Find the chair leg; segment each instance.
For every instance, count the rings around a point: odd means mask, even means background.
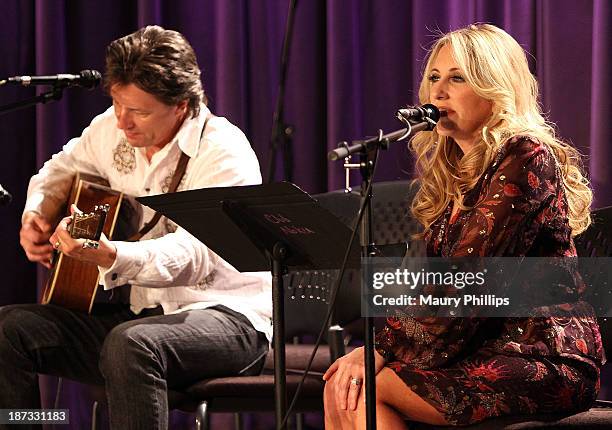
[[[196,430],[209,430],[209,417],[207,409],[208,405],[206,401],[202,401],[198,406],[196,412]]]
[[[62,387],[63,379],[60,377],[58,377],[56,389],[56,394],[54,402],[54,409],[59,409],[59,405]]]
[[[242,414],[240,413],[234,413],[234,424],[235,430],[243,430],[243,425]]]
[[[98,409],[99,405],[97,401],[94,401],[93,403],[91,417],[91,430],[97,430],[98,424],[99,415],[99,411]]]
[[[304,428],[304,415],[301,413],[297,413],[295,414],[296,430],[303,430]]]

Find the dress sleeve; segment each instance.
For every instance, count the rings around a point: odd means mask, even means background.
[[[512,140],[506,143],[506,154],[499,162],[492,165],[481,178],[478,185],[480,192],[470,202],[466,196],[466,203],[471,209],[460,214],[457,222],[448,233],[451,242],[447,257],[480,256],[524,256],[532,246],[543,225],[550,221],[559,208],[564,195],[561,189],[556,162],[548,148],[542,144],[524,138]],[[385,326],[376,336],[376,349],[389,361],[395,360],[422,368],[435,368],[443,365],[459,354],[478,329],[483,318],[415,318],[399,312],[396,316],[387,318]]]

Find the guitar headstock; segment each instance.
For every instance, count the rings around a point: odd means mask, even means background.
[[[96,205],[93,211],[88,213],[74,213],[69,228],[70,234],[72,238],[78,239],[80,238],[95,241],[99,240],[105,223],[107,214],[110,208],[110,205],[107,204],[103,205]]]

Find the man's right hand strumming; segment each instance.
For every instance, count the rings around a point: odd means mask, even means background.
[[[22,226],[20,232],[20,243],[24,250],[28,259],[31,261],[40,263],[47,268],[51,267],[50,261],[52,257],[53,249],[48,240],[53,232],[52,226],[45,217],[35,212],[26,212],[23,217],[22,222]]]

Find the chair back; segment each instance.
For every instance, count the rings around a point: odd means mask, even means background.
[[[410,204],[418,186],[408,181],[378,182],[373,185],[372,213],[373,240],[379,253],[388,257],[425,256],[424,242],[412,240],[412,236],[419,231],[419,225],[410,215]],[[284,277],[285,286],[286,339],[290,339],[295,335],[316,334],[320,328],[328,309],[331,290],[340,270],[315,270],[290,273]],[[333,316],[333,324],[344,325],[361,317],[361,293],[360,272],[353,270],[347,270],[336,303],[336,310]],[[321,194],[314,196],[322,206],[333,214],[348,226],[352,227],[356,218],[360,204],[360,195],[358,189],[349,193],[339,190]]]
[[[410,214],[410,205],[418,187],[416,183],[409,181],[391,181],[374,183],[372,188],[373,240],[377,245],[386,245],[411,242],[411,236],[419,231],[419,226]],[[322,206],[331,212],[348,226],[352,227],[360,205],[360,189],[359,187],[348,193],[343,190],[334,191],[314,196]]]
[[[577,251],[579,257],[612,257],[612,206],[598,209],[592,212],[592,223],[587,230],[575,238],[575,243]],[[612,317],[599,317],[598,321],[600,328],[604,350],[605,350],[608,356],[612,358]],[[601,282],[608,282],[602,278]]]

